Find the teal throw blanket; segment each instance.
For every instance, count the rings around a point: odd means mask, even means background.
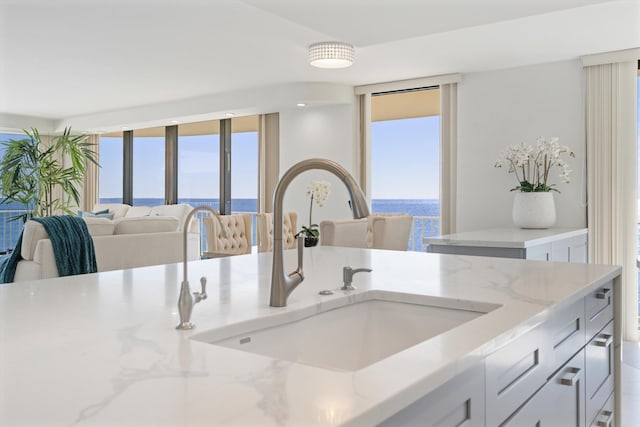
[[[43,225],[52,243],[57,268],[59,276],[65,276],[97,272],[97,266],[92,238],[89,233],[85,221],[81,218],[68,215],[37,218],[31,218]],[[22,260],[21,253],[22,238],[21,234],[12,253],[0,258],[0,283],[9,283],[13,281],[18,262]]]

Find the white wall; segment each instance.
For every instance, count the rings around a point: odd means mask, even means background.
[[[561,144],[569,146],[576,154],[575,159],[569,159],[572,171],[570,184],[561,184],[557,178],[557,171],[552,170],[553,178],[562,194],[555,194],[557,213],[556,227],[586,227],[586,209],[582,201],[586,185],[584,176],[585,150],[585,135],[583,81],[583,69],[577,60],[488,72],[465,74],[458,90],[458,157],[457,228],[458,232],[494,227],[512,227],[511,217],[513,194],[509,190],[517,185],[514,174],[508,174],[505,168],[495,169],[494,164],[501,150],[508,145],[524,142],[535,143],[537,136],[558,136]]]
[[[280,112],[280,177],[284,174],[290,167],[301,160],[317,157],[330,159],[337,162],[353,174],[354,156],[353,142],[354,138],[353,105],[341,105],[311,108],[300,108]],[[313,223],[319,224],[323,219],[343,219],[352,218],[348,205],[348,196],[343,184],[330,173],[323,171],[309,171],[300,175],[291,183],[285,195],[284,207],[285,211],[292,210],[298,212],[298,228],[309,223],[309,198],[306,194],[306,187],[313,180],[325,180],[331,183],[331,190],[328,200],[322,208],[314,204],[313,211]]]

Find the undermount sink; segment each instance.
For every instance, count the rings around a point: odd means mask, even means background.
[[[483,315],[500,306],[495,304],[462,302],[445,298],[423,297],[392,293],[380,293],[368,299],[319,312],[304,313],[288,312],[276,324],[265,326],[265,318],[229,326],[195,335],[193,339],[216,345],[284,360],[325,368],[347,371],[356,371]]]

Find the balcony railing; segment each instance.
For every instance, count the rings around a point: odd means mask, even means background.
[[[2,226],[2,231],[0,247],[0,253],[5,253],[9,250],[13,249],[24,227],[23,219],[12,219],[30,211],[24,210],[6,209],[8,210],[0,210],[0,219]]]

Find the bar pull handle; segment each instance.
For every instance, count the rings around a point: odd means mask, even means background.
[[[603,416],[606,417],[604,420],[600,420],[595,424],[599,427],[611,427],[612,425],[613,415],[613,411],[603,410],[602,413]]]
[[[610,294],[611,293],[611,289],[609,288],[603,288],[603,289],[596,293],[596,298],[599,299],[606,299]]]
[[[594,345],[596,346],[603,347],[607,347],[612,344],[613,336],[609,334],[602,334],[596,339],[594,339]]]
[[[570,367],[569,366],[568,370],[571,375],[570,377],[566,378],[561,378],[559,382],[560,382],[561,385],[570,386],[574,386],[577,380],[577,378],[581,370],[580,368]]]

